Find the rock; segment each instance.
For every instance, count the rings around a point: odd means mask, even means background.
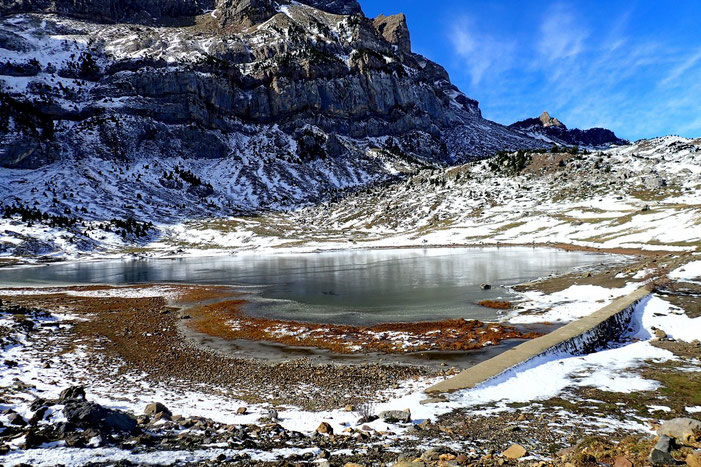
[[[440,403],[446,402],[449,400],[443,395],[440,394],[435,396],[429,397],[420,401],[420,404],[424,405]]]
[[[246,414],[247,412],[247,408],[245,407],[239,407],[236,412],[237,414],[242,415]]]
[[[68,421],[81,428],[91,428],[102,430],[120,432],[133,432],[137,425],[136,419],[130,415],[124,412],[104,407],[96,403],[77,400],[68,400],[63,410],[65,416]]]
[[[667,436],[675,440],[678,444],[690,446],[694,446],[701,441],[701,422],[697,420],[689,418],[677,418],[664,422],[656,432],[661,436]]]
[[[388,423],[411,423],[411,414],[408,409],[404,411],[394,410],[384,411],[379,414],[379,417],[384,421]]]
[[[411,43],[410,32],[407,25],[406,16],[402,13],[390,16],[380,15],[373,21],[373,26],[380,35],[391,44],[396,46],[402,52],[407,53],[411,53]]]
[[[317,433],[324,434],[333,435],[334,431],[330,424],[326,422],[322,422],[316,431]]]
[[[32,416],[29,421],[30,425],[37,425],[44,417],[49,407],[43,406],[38,409],[35,412]]]
[[[633,463],[627,458],[623,456],[619,456],[614,459],[614,462],[613,467],[633,467]]]
[[[59,398],[59,402],[63,402],[69,400],[80,400],[78,399],[86,400],[86,393],[84,388],[80,386],[74,386],[63,390],[60,394]]]
[[[519,459],[527,455],[527,450],[522,446],[518,444],[514,444],[501,454],[508,459],[514,460]]]
[[[675,459],[670,454],[672,439],[668,436],[662,435],[651,452],[648,459],[653,466],[666,465],[676,465],[677,463]]]
[[[492,286],[489,284],[484,283],[480,285],[480,288],[483,290],[491,290]]]
[[[36,429],[32,429],[28,431],[25,437],[25,440],[22,446],[22,449],[32,449],[36,448],[49,441],[46,436],[42,435],[43,434],[38,433]]]
[[[20,415],[16,413],[12,413],[8,416],[8,420],[11,425],[20,426],[25,426],[27,425],[27,421]]]
[[[464,455],[465,454],[461,454],[457,456],[455,460],[459,465],[463,465],[467,463],[469,460],[468,456]]]
[[[156,403],[151,403],[147,405],[144,411],[144,415],[154,416],[154,418],[163,419],[169,419],[172,415],[171,411],[163,404],[159,402],[154,402]]]
[[[701,467],[701,451],[695,451],[695,452],[688,454],[686,458],[686,462],[687,466],[692,467]]]

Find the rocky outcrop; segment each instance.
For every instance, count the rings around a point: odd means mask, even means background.
[[[406,53],[411,53],[411,44],[410,33],[407,24],[405,14],[398,14],[388,17],[380,14],[374,21],[373,25],[377,32],[386,40],[391,44],[397,47],[399,51]]]
[[[0,166],[7,168],[35,168],[92,158],[124,164],[142,160],[222,160],[235,178],[229,182],[247,189],[221,188],[169,179],[161,172],[149,174],[154,181],[139,190],[181,188],[194,204],[206,199],[219,210],[270,208],[320,200],[331,192],[377,182],[420,167],[453,163],[491,154],[499,150],[543,146],[537,141],[482,118],[478,104],[453,85],[445,69],[412,51],[405,15],[367,19],[355,0],[311,0],[296,2],[264,0],[177,0],[136,2],[132,0],[0,0],[0,15],[31,12],[36,14],[0,18],[0,94],[3,118],[0,122]],[[41,209],[62,212],[61,199]],[[135,215],[127,202],[125,216]]]
[[[629,142],[619,138],[611,130],[600,128],[594,128],[586,130],[574,129],[569,129],[561,122],[557,119],[550,116],[547,112],[543,112],[539,118],[531,118],[517,122],[508,127],[527,135],[541,138],[552,143],[560,145],[591,147],[604,147],[612,145],[622,145],[629,144]]]

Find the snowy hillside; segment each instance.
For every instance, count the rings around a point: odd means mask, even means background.
[[[306,170],[294,172],[300,183],[317,196],[320,203],[294,209],[295,189],[278,183],[275,172],[259,160],[250,162],[257,168],[251,172],[238,172],[228,161],[174,160],[131,164],[127,168],[94,160],[67,165],[57,164],[37,170],[14,170],[0,180],[0,189],[7,197],[47,211],[55,205],[80,218],[93,219],[72,227],[50,227],[46,221],[27,225],[17,214],[1,221],[0,232],[6,255],[34,256],[61,252],[59,256],[87,254],[167,254],[208,251],[353,248],[410,245],[450,245],[512,243],[562,243],[593,247],[697,250],[701,245],[701,215],[701,141],[668,136],[596,153],[514,153],[450,168],[424,168],[381,154],[374,161],[392,174],[417,170],[416,174],[352,192],[343,192],[343,180],[369,181],[372,176],[368,171],[347,172],[330,161],[320,162],[339,191],[334,194]],[[133,214],[144,220],[154,219],[155,226],[140,238],[113,226],[110,232],[101,229],[106,219]],[[251,209],[262,204],[261,199],[287,209],[241,216],[230,200],[235,198],[247,200]],[[215,194],[208,203],[192,203],[186,198],[199,190],[210,190],[209,183]],[[208,178],[199,183],[195,174],[207,174]],[[178,216],[184,212],[193,219],[181,221]],[[321,201],[326,197],[335,197],[336,201]],[[256,173],[263,182],[254,184]]]

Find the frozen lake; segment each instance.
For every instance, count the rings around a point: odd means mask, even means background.
[[[139,260],[121,260],[60,263],[31,267],[0,269],[0,286],[62,285],[99,283],[120,285],[140,283],[167,282],[230,285],[245,293],[250,302],[247,312],[252,315],[294,320],[369,325],[384,322],[425,321],[458,318],[494,320],[496,311],[476,305],[478,301],[492,299],[508,300],[514,298],[505,287],[553,274],[561,274],[618,261],[622,258],[605,254],[565,251],[556,249],[517,247],[455,248],[342,251],[305,254],[245,254],[234,256]],[[492,290],[481,290],[482,283],[492,284]]]

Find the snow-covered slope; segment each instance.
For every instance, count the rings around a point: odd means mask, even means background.
[[[178,159],[158,162],[130,164],[128,168],[94,159],[79,162],[56,164],[37,170],[15,170],[0,179],[0,191],[12,198],[46,211],[55,205],[79,217],[102,219],[135,213],[142,219],[154,219],[155,229],[140,238],[98,228],[104,221],[94,220],[71,228],[50,228],[45,221],[29,225],[17,216],[0,221],[0,239],[7,254],[35,256],[60,251],[65,255],[123,253],[138,245],[140,253],[166,254],[209,251],[284,249],[353,248],[432,244],[561,243],[597,247],[695,250],[701,248],[701,140],[665,137],[595,153],[514,153],[450,168],[426,168],[410,176],[359,190],[328,192],[308,172],[296,171],[300,183],[317,192],[319,202],[299,207],[282,203],[295,197],[276,187],[275,172],[259,161],[254,175],[237,171],[225,161]],[[278,196],[278,205],[287,209],[240,216],[229,202],[237,197],[256,205],[258,196]],[[212,194],[210,203],[188,203],[189,193],[209,187],[193,187],[184,173],[206,174],[215,192],[226,192],[230,197]],[[372,176],[361,171],[348,173],[325,160],[324,172],[361,179]],[[375,162],[396,173],[408,167],[386,155],[378,155]],[[184,211],[196,219],[181,221],[179,215]],[[258,176],[264,183],[254,184]]]

